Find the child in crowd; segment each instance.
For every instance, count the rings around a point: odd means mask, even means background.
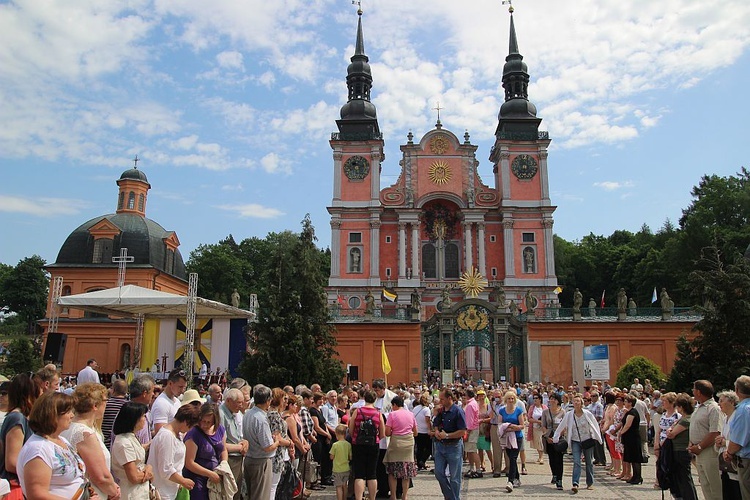
[[[350,473],[350,462],[352,458],[352,446],[346,439],[347,429],[346,425],[340,424],[335,428],[335,433],[337,440],[331,447],[330,452],[330,457],[333,463],[333,474],[334,484],[336,491],[337,500],[345,500],[347,495],[348,480]]]

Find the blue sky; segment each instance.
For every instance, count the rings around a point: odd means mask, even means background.
[[[310,212],[322,247],[331,241],[326,208],[332,197],[332,159],[328,140],[346,96],[345,75],[355,38],[357,13],[350,0],[274,1],[206,0],[53,1],[0,1],[0,228],[0,262],[11,264],[35,253],[52,263],[69,232],[88,219],[114,211],[117,193],[115,181],[137,153],[151,184],[147,215],[179,235],[184,258],[200,243],[214,243],[231,233],[237,240],[287,229],[298,230],[305,214]],[[553,141],[548,162],[556,233],[569,240],[621,229],[637,231],[644,222],[656,231],[667,218],[676,222],[702,174],[731,175],[747,164],[743,154],[750,108],[746,82],[750,82],[750,2],[727,0],[718,8],[697,0],[604,1],[517,0],[515,17],[520,49],[531,75],[530,97]],[[485,182],[492,183],[489,155],[502,97],[501,75],[508,44],[508,11],[498,0],[363,1],[365,45],[375,79],[372,94],[386,143],[382,188],[397,180],[400,147],[410,129],[418,139],[434,126],[436,101],[440,101],[443,126],[461,137],[467,129],[478,148],[479,171]]]

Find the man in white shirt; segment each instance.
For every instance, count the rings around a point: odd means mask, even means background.
[[[218,405],[222,403],[222,391],[219,385],[214,383],[209,386],[207,391],[206,402],[216,404]]]
[[[96,370],[98,370],[99,366],[94,358],[92,358],[87,361],[87,366],[82,369],[78,374],[77,379],[77,384],[79,385],[85,383],[100,383],[99,375]]]
[[[170,422],[181,405],[179,398],[185,391],[187,384],[186,373],[182,370],[177,369],[171,371],[168,376],[165,386],[161,393],[154,402],[151,409],[152,421],[155,435],[161,427]]]

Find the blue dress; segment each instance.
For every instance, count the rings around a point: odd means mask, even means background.
[[[212,471],[216,469],[220,462],[220,458],[224,448],[223,440],[226,432],[224,426],[220,425],[216,428],[216,432],[211,436],[206,435],[198,426],[191,428],[186,434],[184,438],[185,443],[191,439],[197,446],[195,461],[198,465]],[[192,480],[196,483],[190,493],[191,500],[208,500],[207,477],[193,473],[185,467],[183,471],[183,476]]]
[[[505,405],[503,405],[499,411],[499,413],[502,417],[503,423],[507,423],[516,425],[520,425],[520,416],[523,412],[521,408],[517,406],[513,413],[507,413]],[[515,431],[517,440],[523,438],[523,432],[524,431],[520,430]]]

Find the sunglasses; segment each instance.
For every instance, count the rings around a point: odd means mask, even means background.
[[[0,391],[0,396],[6,396],[8,395],[8,391]]]

